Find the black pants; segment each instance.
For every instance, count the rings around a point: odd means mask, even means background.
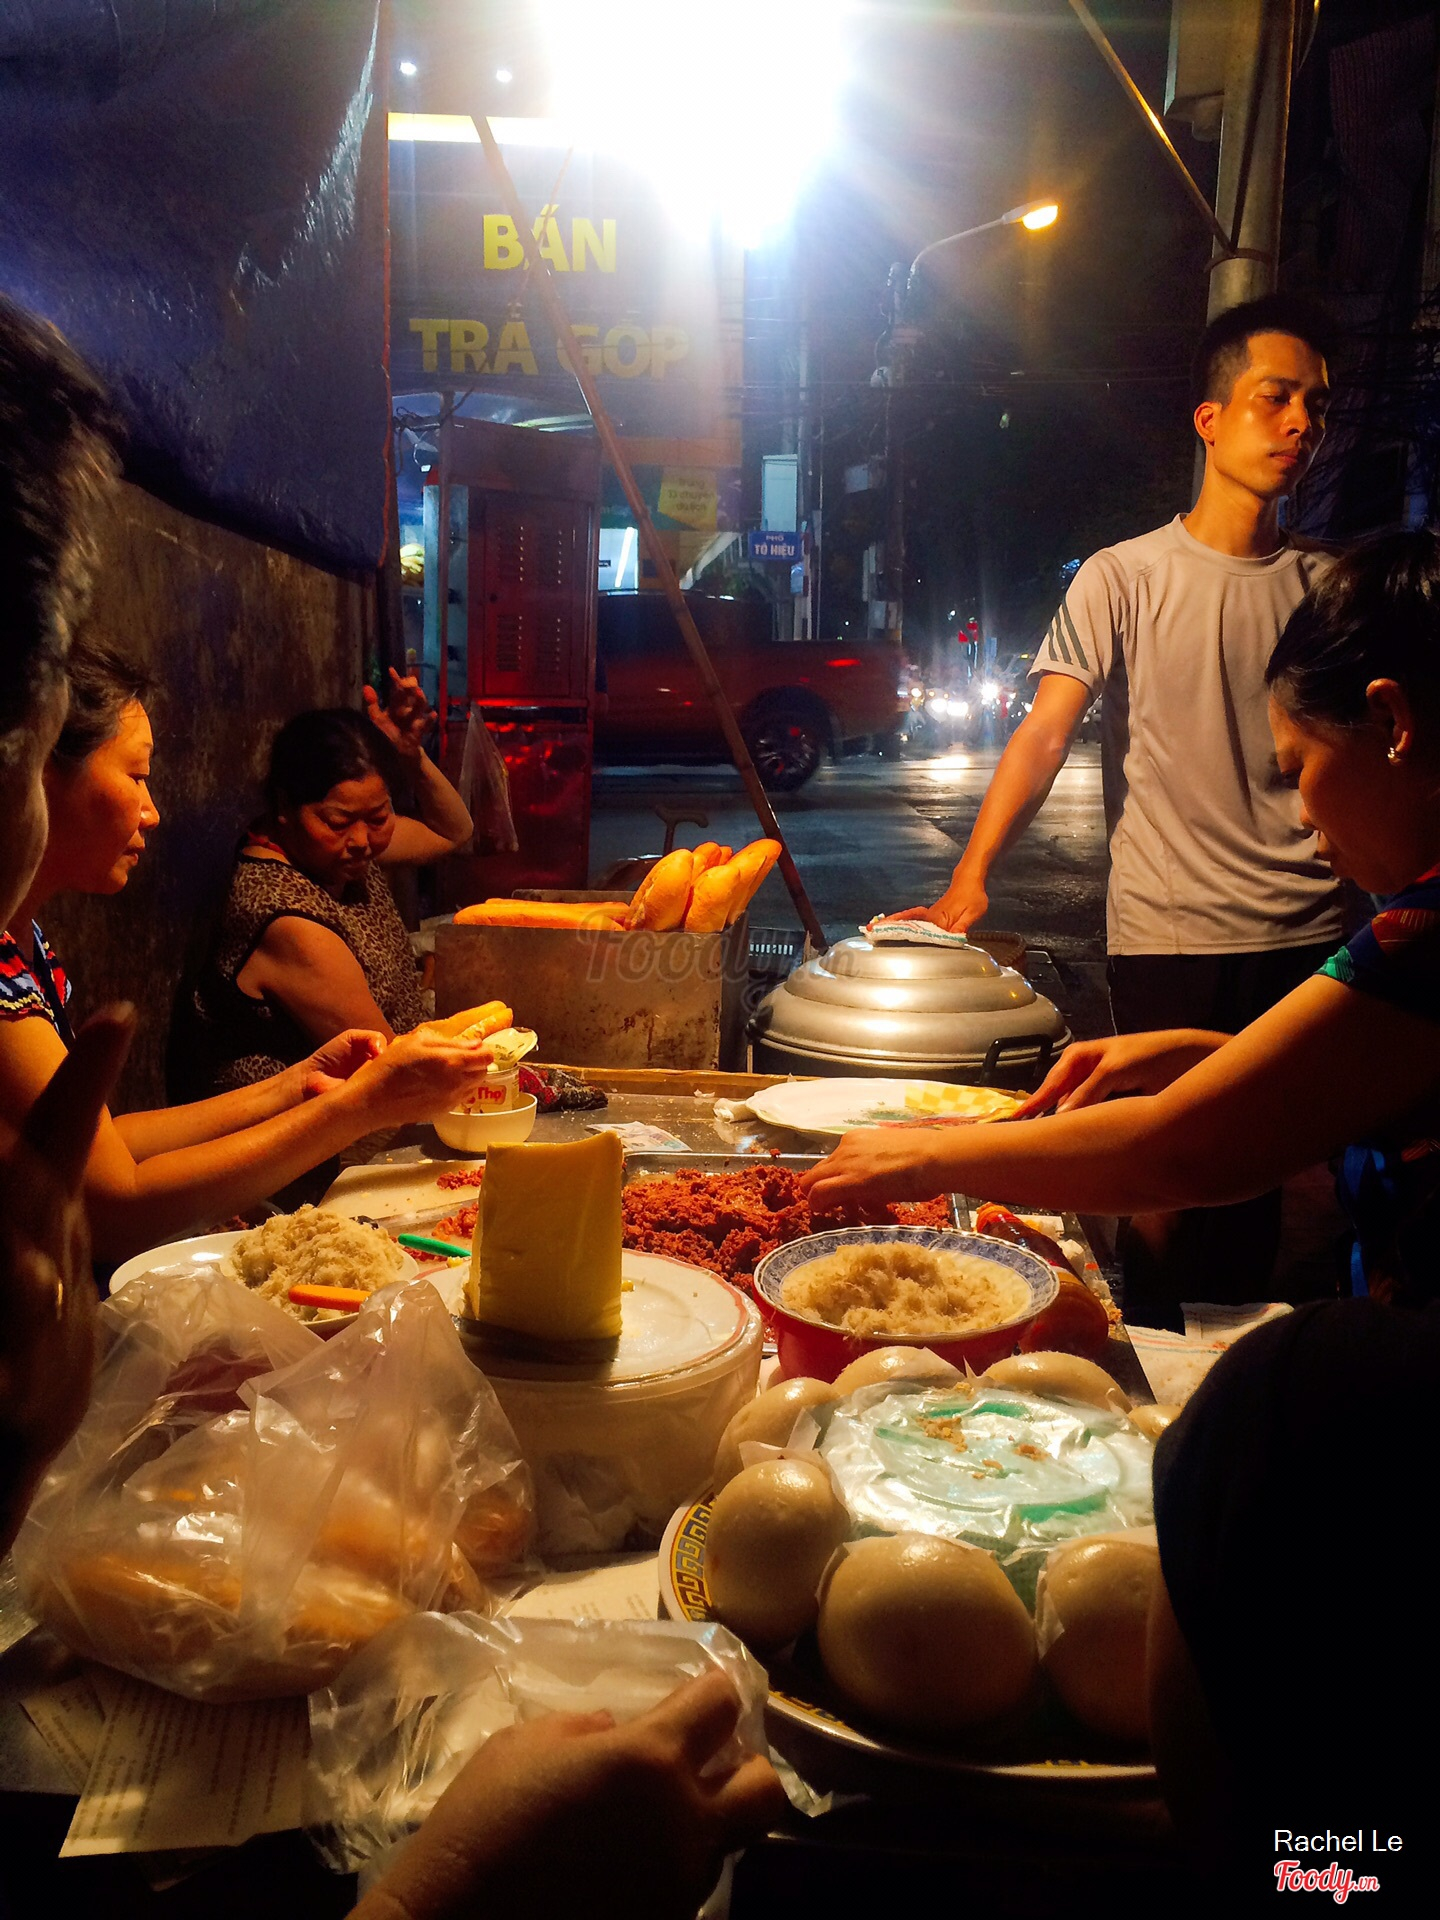
[[[1123,1223],[1119,1240],[1126,1318],[1138,1324],[1183,1329],[1182,1300],[1240,1303],[1265,1299],[1280,1239],[1281,1196],[1278,1190],[1235,1205],[1189,1211],[1175,1216],[1161,1246]],[[1236,1033],[1264,1013],[1317,970],[1339,942],[1242,954],[1112,956],[1107,966],[1112,1016],[1118,1034],[1191,1027]]]

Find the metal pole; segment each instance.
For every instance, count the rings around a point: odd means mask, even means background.
[[[445,769],[449,724],[449,675],[448,658],[451,540],[450,472],[454,394],[441,392],[442,410],[438,438],[437,561],[438,583],[437,620],[439,655],[437,673],[437,700],[439,739],[439,766]]]
[[[1212,262],[1207,319],[1274,289],[1278,262],[1293,48],[1295,35],[1294,0],[1233,0],[1216,191],[1217,216],[1222,228],[1233,236],[1233,245],[1219,246]]]
[[[905,505],[905,454],[904,421],[901,412],[901,386],[897,383],[886,390],[886,476],[889,493],[889,509],[885,558],[889,600],[893,610],[889,628],[899,653],[903,653],[906,546]]]
[[[1210,230],[1219,250],[1223,253],[1231,252],[1231,235],[1211,206],[1175,148],[1159,117],[1148,104],[1143,93],[1131,76],[1084,0],[1068,0],[1073,12],[1167,158],[1173,172],[1199,216]],[[1236,4],[1249,6],[1254,0],[1236,0]]]
[[[643,549],[652,562],[691,658],[711,700],[763,831],[781,845],[778,866],[809,940],[818,950],[828,943],[733,712],[709,656],[595,382],[570,331],[569,320],[550,271],[526,219],[514,183],[487,118],[475,116],[481,143],[522,246],[531,275],[559,344],[567,349],[567,356],[604,449],[634,515]]]

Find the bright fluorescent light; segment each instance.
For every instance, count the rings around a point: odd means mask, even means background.
[[[388,114],[388,132],[390,140],[403,140],[479,144],[479,135],[472,118],[467,115],[443,115],[397,112]]]
[[[573,130],[576,146],[626,159],[651,180],[690,229],[717,215],[734,237],[751,246],[787,221],[800,188],[832,139],[842,64],[843,28],[835,0],[731,0],[721,25],[713,9],[676,5],[674,0],[631,0],[626,10],[624,55],[616,55],[614,13],[585,0],[535,0],[531,11],[541,22],[554,81],[553,112]]]
[[[637,541],[637,528],[627,526],[624,531],[615,579],[617,588],[624,588],[624,577]]]
[[[502,85],[509,85],[513,79],[513,72],[504,66],[495,71],[494,79]]]
[[[479,144],[479,135],[473,119],[467,115],[444,115],[392,112],[388,115],[390,139]],[[534,117],[507,117],[491,115],[488,122],[500,147],[525,147],[563,152],[578,144],[571,130],[553,119]]]
[[[399,61],[399,72],[406,77],[415,77],[418,72],[417,64],[413,61],[407,59]]]

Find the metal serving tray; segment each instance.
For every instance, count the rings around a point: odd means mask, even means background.
[[[817,1164],[824,1154],[777,1153],[763,1152],[710,1153],[673,1150],[626,1153],[623,1178],[626,1185],[636,1178],[659,1174],[669,1175],[685,1170],[714,1174],[745,1172],[767,1165],[781,1166],[800,1174]]]
[[[670,1151],[626,1154],[622,1183],[656,1175],[670,1175],[687,1169],[712,1174],[743,1172],[769,1164],[787,1167],[798,1173],[816,1165],[825,1156],[820,1154],[733,1153],[729,1154]],[[961,1195],[951,1194],[948,1198],[952,1222],[957,1229],[969,1230],[971,1222],[970,1203]]]

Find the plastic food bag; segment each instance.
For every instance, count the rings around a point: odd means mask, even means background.
[[[468,1759],[495,1731],[554,1712],[609,1711],[619,1723],[648,1711],[684,1682],[720,1666],[742,1700],[742,1712],[731,1744],[711,1765],[725,1771],[745,1753],[766,1753],[763,1714],[767,1674],[724,1627],[663,1622],[494,1619],[460,1613],[415,1615],[381,1632],[310,1705],[311,1753],[306,1792],[306,1824],[319,1851],[336,1871],[353,1872],[418,1827]]]
[[[474,822],[474,842],[486,852],[517,853],[519,844],[511,806],[508,773],[502,756],[490,734],[478,707],[470,707],[462,756],[458,790]]]
[[[959,1540],[992,1551],[1023,1601],[1033,1610],[1039,1572],[1049,1548],[1089,1534],[1153,1524],[1152,1442],[1131,1428],[1122,1412],[996,1387],[971,1379],[940,1388],[924,1382],[892,1381],[862,1389],[832,1409],[819,1409],[824,1432],[818,1445],[860,1533],[916,1531]]]
[[[76,1651],[191,1697],[210,1701],[302,1693],[326,1681],[379,1629],[419,1609],[484,1609],[490,1602],[482,1576],[512,1566],[529,1551],[534,1497],[511,1430],[486,1380],[466,1359],[442,1302],[431,1286],[399,1284],[377,1292],[351,1323],[327,1342],[235,1283],[217,1276],[144,1276],[100,1309],[105,1350],[86,1417],[43,1481],[13,1552],[28,1608]]]

